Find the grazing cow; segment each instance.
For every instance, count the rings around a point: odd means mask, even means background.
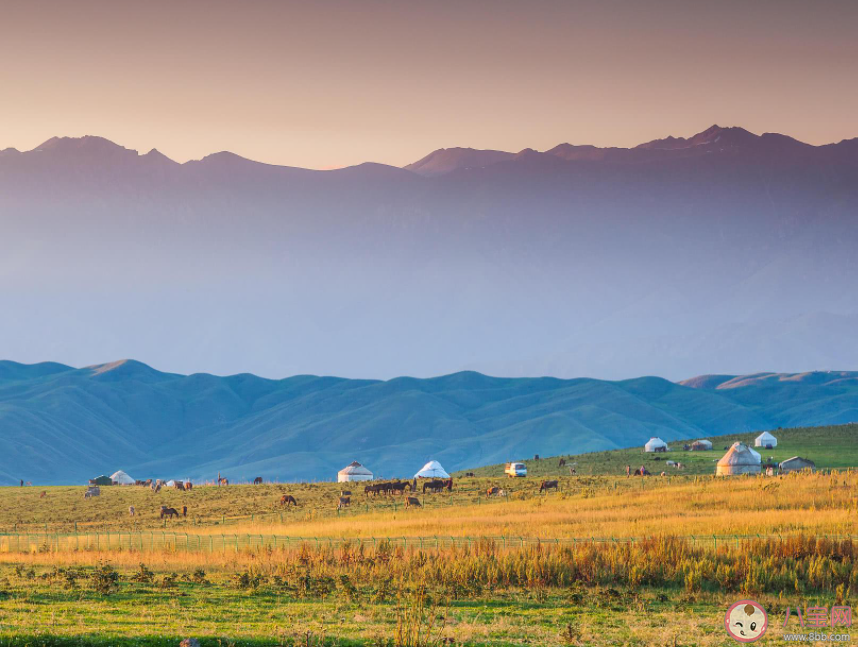
[[[540,487],[540,492],[546,491],[550,489],[558,490],[559,486],[558,480],[543,480]]]
[[[285,494],[280,499],[280,506],[292,504],[297,507],[297,501],[293,495]]]
[[[160,519],[166,517],[171,518],[175,516],[177,518],[180,516],[178,511],[174,508],[165,506],[161,506]]]
[[[347,490],[342,490],[340,494],[340,496],[352,496],[352,492]]]
[[[254,477],[253,483],[254,485],[258,485],[263,483],[263,478],[259,476],[255,478]]]
[[[47,496],[47,492],[46,491],[42,491],[40,494],[40,498],[45,498]]]
[[[558,467],[565,467],[566,465],[566,459],[562,458],[560,459],[559,460]]]
[[[418,498],[409,496],[406,498],[405,505],[406,509],[413,507],[420,508],[422,506]]]
[[[129,513],[132,517],[136,515],[136,510],[134,506],[133,505],[129,507]]]
[[[349,507],[350,505],[350,497],[346,496],[340,496],[338,502],[337,508],[338,510],[345,507]]]

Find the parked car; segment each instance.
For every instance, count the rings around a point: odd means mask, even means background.
[[[505,470],[505,474],[510,478],[517,477],[527,477],[527,470],[525,464],[520,462],[511,462],[506,464]]]

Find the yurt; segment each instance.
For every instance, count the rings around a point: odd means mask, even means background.
[[[373,476],[372,472],[358,462],[354,461],[337,473],[337,482],[365,481],[372,480]]]
[[[415,478],[428,478],[449,479],[450,476],[444,469],[438,461],[431,460],[417,473],[415,474]]]
[[[705,440],[698,440],[691,444],[691,451],[708,451],[713,449],[713,445],[711,441],[703,439]]]
[[[754,443],[756,447],[773,448],[777,446],[777,438],[768,432],[764,432],[756,438]]]
[[[760,474],[761,470],[761,461],[759,455],[741,442],[735,442],[723,457],[718,461],[716,469],[716,475],[721,476],[748,474]]]
[[[124,485],[134,485],[136,481],[123,471],[120,470],[111,475],[110,478],[113,484]]]
[[[794,471],[806,470],[815,471],[815,464],[813,461],[798,456],[794,456],[781,462],[778,466],[781,473],[788,473]]]
[[[649,440],[645,445],[645,452],[664,452],[668,451],[668,447],[666,443],[659,438],[655,437]]]

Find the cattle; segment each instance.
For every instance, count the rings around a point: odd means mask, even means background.
[[[406,498],[405,505],[406,509],[413,507],[419,508],[422,507],[421,503],[417,497],[408,496]]]
[[[540,486],[540,492],[546,491],[550,489],[555,489],[555,490],[559,489],[559,485],[558,480],[543,480]]]

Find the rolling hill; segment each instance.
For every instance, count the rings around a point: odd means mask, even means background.
[[[838,424],[858,419],[858,373],[836,372],[782,375],[708,376],[677,384],[654,376],[614,382],[591,379],[497,378],[468,371],[430,379],[400,378],[385,381],[306,376],[272,380],[246,374],[221,377],[205,374],[183,375],[161,372],[137,361],[124,361],[78,369],[54,363],[27,365],[0,361],[0,481],[12,485],[20,479],[46,484],[74,483],[121,468],[135,477],[213,479],[219,472],[236,481],[260,476],[282,480],[329,480],[346,463],[359,459],[380,476],[411,476],[428,458],[438,459],[450,470],[502,462],[513,457],[576,453],[640,445],[653,435],[672,440],[785,426]]]

